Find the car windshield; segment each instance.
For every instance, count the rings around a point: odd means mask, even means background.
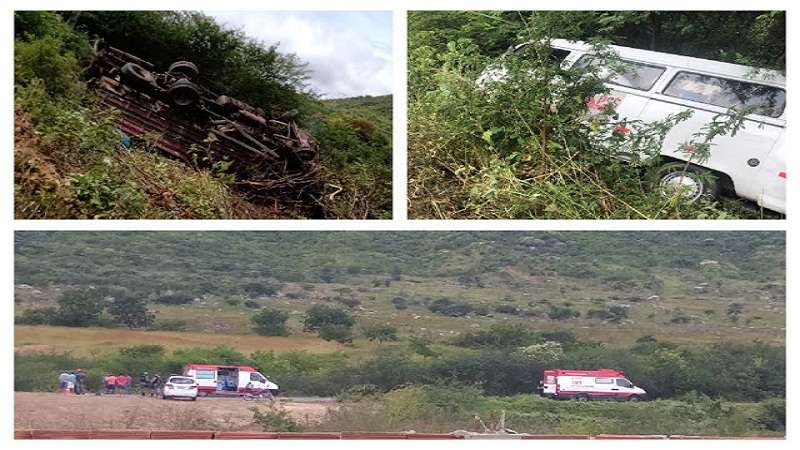
[[[193,384],[194,380],[190,378],[182,377],[174,377],[169,380],[169,383],[178,384]]]

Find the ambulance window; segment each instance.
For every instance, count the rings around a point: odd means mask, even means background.
[[[613,380],[609,378],[595,378],[595,384],[613,384]]]
[[[214,379],[215,377],[215,372],[212,370],[198,370],[197,369],[195,378],[198,379]]]
[[[257,373],[251,373],[250,376],[250,381],[254,381],[262,383],[266,382],[266,379],[259,374]]]
[[[628,388],[629,388],[633,387],[633,385],[629,380],[625,379],[616,379],[616,382],[617,386]]]
[[[657,66],[620,59],[619,61],[622,65],[621,71],[612,77],[609,81],[609,83],[644,91],[649,91],[664,72],[666,68]],[[596,60],[594,56],[590,55],[583,55],[575,64],[575,68],[585,68],[602,63]]]
[[[679,72],[671,81],[664,91],[665,95],[712,105],[725,108],[732,108],[753,107],[753,114],[771,117],[778,117],[782,114],[785,107],[785,90],[779,88],[707,75],[685,72]]]

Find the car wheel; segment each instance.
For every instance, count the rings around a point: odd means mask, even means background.
[[[197,397],[191,397],[191,399],[190,397],[191,401],[196,401],[197,399]]]
[[[187,107],[197,103],[200,99],[200,90],[195,84],[188,80],[184,79],[179,79],[170,85],[167,92],[168,96],[175,105],[182,107]]]
[[[584,401],[589,401],[589,396],[585,394],[580,394],[575,397],[575,398],[577,401],[586,402]]]
[[[662,195],[669,197],[679,193],[691,203],[695,201],[704,195],[709,195],[714,198],[718,198],[720,193],[720,187],[717,178],[709,171],[700,167],[682,162],[671,162],[661,166],[658,170],[657,174],[658,180],[658,188]]]
[[[641,398],[637,395],[632,395],[628,397],[628,401],[631,402],[637,402],[641,401]]]

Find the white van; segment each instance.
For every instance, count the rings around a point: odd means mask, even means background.
[[[659,173],[662,190],[673,192],[679,186],[693,200],[706,193],[715,195],[724,190],[753,201],[765,208],[785,214],[786,144],[785,79],[779,72],[762,70],[746,66],[652,51],[616,46],[609,46],[625,66],[625,72],[613,77],[608,84],[612,92],[604,101],[614,101],[621,120],[657,121],[688,109],[693,111],[691,118],[675,126],[666,136],[661,151],[662,169]],[[753,113],[747,115],[743,127],[733,136],[718,136],[712,142],[714,146],[707,161],[699,165],[693,161],[687,172],[683,174],[686,158],[679,148],[713,119],[715,115],[726,112],[733,107],[754,107]],[[590,64],[593,57],[593,46],[582,42],[556,39],[551,41],[553,57],[562,61],[563,68],[580,67]],[[528,44],[515,46],[515,52]]]
[[[539,385],[540,395],[554,399],[570,399],[579,401],[598,400],[612,400],[638,402],[647,398],[647,391],[633,384],[625,375],[623,371],[612,369],[580,370],[545,369]]]

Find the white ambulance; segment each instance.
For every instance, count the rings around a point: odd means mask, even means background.
[[[598,99],[589,99],[587,106],[613,103],[621,120],[661,121],[669,115],[688,110],[694,111],[691,118],[678,124],[667,134],[662,146],[659,176],[660,189],[666,194],[679,190],[693,201],[706,193],[715,196],[724,191],[755,202],[760,206],[781,213],[786,210],[786,81],[781,73],[742,65],[619,46],[608,46],[625,70],[612,78],[606,84],[611,90],[610,94]],[[710,157],[702,163],[692,161],[685,172],[686,153],[681,151],[681,145],[687,142],[717,115],[730,109],[752,107],[752,112],[746,116],[744,127],[734,135],[719,136],[714,139]],[[561,62],[563,68],[582,67],[601,63],[592,46],[584,42],[555,39],[550,42],[553,57]],[[503,78],[503,69],[489,68],[478,83]],[[513,52],[521,51],[528,43],[514,47]]]
[[[636,386],[626,378],[624,372],[613,369],[579,370],[545,369],[539,388],[541,395],[555,399],[572,399],[580,401],[597,400],[612,400],[637,402],[648,398],[645,390]]]
[[[183,375],[193,378],[196,382],[199,396],[217,395],[222,396],[243,396],[247,394],[257,394],[268,390],[274,396],[279,395],[279,387],[256,369],[248,366],[201,364],[187,364],[183,370]]]

